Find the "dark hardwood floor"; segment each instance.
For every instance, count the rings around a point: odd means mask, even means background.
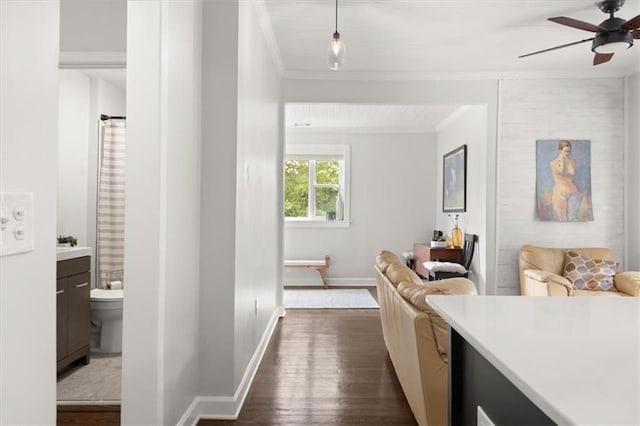
[[[378,309],[337,309],[299,310],[287,310],[286,317],[280,319],[237,421],[221,420],[200,420],[198,426],[223,425],[337,425],[355,424],[378,425],[416,425],[415,421],[397,379],[383,341]]]
[[[200,420],[198,426],[221,425],[351,425],[416,425],[415,420],[403,394],[384,345],[378,309],[288,309],[285,317],[280,319],[237,420]],[[119,425],[120,410],[113,407],[110,412],[73,412],[71,407],[58,408],[58,425]],[[375,289],[370,289],[375,298]]]
[[[57,426],[86,426],[90,425],[97,426],[120,426],[120,405],[114,404],[112,405],[58,405],[57,410]]]

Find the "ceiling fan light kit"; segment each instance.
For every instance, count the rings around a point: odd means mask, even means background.
[[[625,0],[603,0],[598,5],[601,11],[609,14],[609,18],[598,25],[596,25],[571,18],[563,17],[548,18],[549,21],[574,28],[595,33],[595,37],[534,52],[520,56],[520,58],[563,48],[590,41],[592,41],[592,50],[595,54],[593,61],[593,66],[598,65],[609,61],[615,53],[619,53],[632,47],[634,43],[633,39],[640,39],[640,15],[628,20],[614,17],[614,13],[620,9],[624,4]]]
[[[615,31],[606,31],[608,32],[598,33],[594,38],[591,50],[596,53],[604,54],[611,53],[618,53],[630,48],[633,44],[633,38],[631,32]]]
[[[328,56],[328,60],[329,68],[333,70],[338,70],[342,69],[345,65],[346,61],[345,60],[346,48],[344,42],[341,38],[340,34],[338,31],[338,0],[336,0],[335,13],[335,30],[329,43]]]

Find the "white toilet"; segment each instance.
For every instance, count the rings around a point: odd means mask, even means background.
[[[122,330],[123,308],[123,289],[112,289],[108,290],[95,288],[90,291],[91,319],[91,351],[101,353],[118,353],[122,352]]]

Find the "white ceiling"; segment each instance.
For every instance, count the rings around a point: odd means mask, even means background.
[[[347,132],[358,131],[403,133],[407,132],[414,133],[433,132],[461,107],[455,106],[397,105],[361,104],[320,103],[312,104],[286,104],[286,128],[291,129],[296,129],[309,131],[338,130]]]
[[[326,62],[328,43],[335,26],[335,0],[264,0],[264,7],[260,8],[273,33],[272,46],[280,59],[285,77],[302,78],[474,78],[486,76],[623,76],[638,70],[640,66],[640,39],[631,49],[615,56],[610,62],[593,67],[590,42],[518,60],[519,55],[592,37],[592,33],[546,21],[548,17],[565,16],[597,24],[609,17],[599,10],[595,0],[339,0],[339,31],[347,47],[347,67],[340,71],[329,71]],[[629,20],[640,13],[640,0],[628,0],[616,16]]]

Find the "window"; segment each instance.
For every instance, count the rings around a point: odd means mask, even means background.
[[[284,171],[284,182],[285,186],[284,201],[285,223],[287,227],[348,227],[350,223],[349,196],[349,145],[303,145],[289,144],[286,148]]]

